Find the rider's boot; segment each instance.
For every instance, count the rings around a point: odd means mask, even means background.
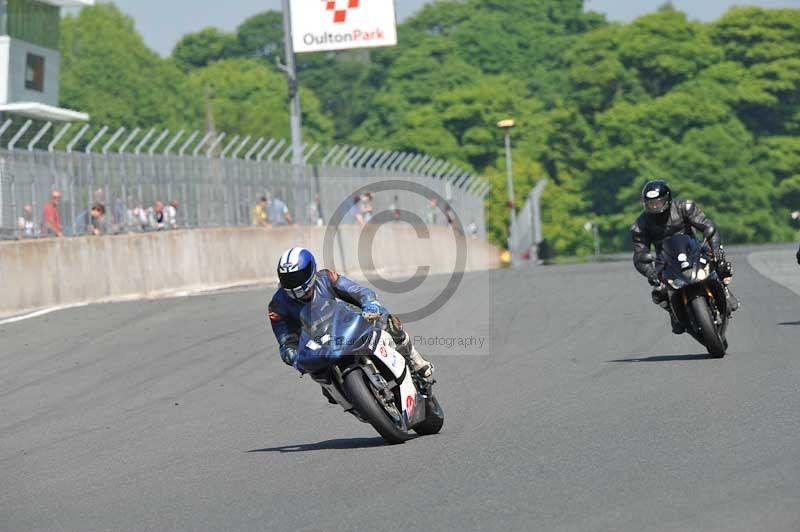
[[[670,317],[672,330],[673,334],[679,335],[686,332],[685,326],[677,319],[673,313],[670,308],[667,300],[656,301],[658,306],[659,306],[668,313]]]
[[[735,312],[740,307],[739,300],[732,293],[728,285],[726,283],[725,288],[725,294],[727,302],[727,306],[730,312],[731,313]]]
[[[337,404],[337,403],[326,388],[322,387],[321,389],[323,395],[327,400],[330,404]]]
[[[685,327],[680,321],[676,319],[674,315],[670,311],[670,317],[672,330],[673,334],[679,335],[685,333],[686,331]]]
[[[434,383],[433,373],[434,369],[433,364],[424,359],[416,349],[413,344],[407,332],[403,341],[397,345],[398,352],[407,360],[412,372],[419,376],[428,383]]]
[[[329,377],[324,373],[316,373],[318,374],[311,373],[309,374],[311,378],[321,386],[321,391],[323,395],[327,400],[331,404],[338,404],[325,387],[326,384],[330,384]]]

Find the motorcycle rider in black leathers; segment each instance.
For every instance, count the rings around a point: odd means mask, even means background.
[[[739,303],[728,288],[733,276],[733,265],[726,259],[720,236],[714,224],[692,200],[673,200],[671,190],[666,182],[661,180],[647,182],[642,192],[642,199],[645,210],[631,227],[634,252],[633,259],[636,269],[647,278],[653,288],[652,295],[653,302],[670,312],[673,333],[680,334],[685,332],[684,325],[673,316],[668,303],[668,294],[666,286],[661,283],[654,263],[647,258],[653,246],[656,252],[660,252],[663,240],[676,234],[686,234],[695,237],[695,231],[700,232],[709,245],[715,261],[718,275],[723,279],[730,312],[738,310]]]

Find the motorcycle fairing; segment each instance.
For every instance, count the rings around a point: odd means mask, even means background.
[[[424,397],[418,393],[405,359],[394,347],[394,342],[391,337],[386,331],[382,331],[380,339],[375,347],[373,359],[394,375],[398,384],[398,391],[407,425],[411,427],[423,421],[425,416]]]

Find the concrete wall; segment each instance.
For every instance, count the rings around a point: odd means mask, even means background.
[[[334,266],[342,273],[358,278],[372,272],[362,271],[357,262],[359,235],[364,248],[366,234],[354,225],[341,228],[335,243],[335,265],[327,264],[323,257],[325,228],[293,227],[270,229],[248,228],[209,229],[99,237],[48,239],[0,243],[0,316],[7,316],[47,307],[174,295],[186,291],[208,290],[236,285],[274,282],[277,259],[284,250],[295,245],[302,245],[312,250],[323,267]],[[424,228],[430,232],[429,239],[416,234],[415,228],[404,224],[389,224],[379,228],[369,251],[375,259],[375,271],[388,278],[408,276],[420,266],[429,266],[431,273],[449,273],[455,270],[457,245],[451,231],[446,228]],[[498,267],[498,249],[480,240],[466,239],[466,272]]]

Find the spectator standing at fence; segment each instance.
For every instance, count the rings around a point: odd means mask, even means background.
[[[164,210],[164,204],[160,201],[156,201],[153,206],[148,210],[148,229],[152,231],[158,231],[166,229],[166,216]]]
[[[354,224],[363,225],[363,217],[361,213],[360,204],[360,196],[356,195],[350,199],[351,203],[351,206],[346,215],[342,223],[350,224]]]
[[[91,207],[88,211],[85,211],[78,216],[75,223],[75,228],[79,234],[86,234],[94,236],[98,236],[109,233],[109,228],[105,217],[106,213],[105,206],[101,203],[97,203]]]
[[[136,199],[130,198],[128,201],[127,220],[127,224],[130,230],[139,231],[146,231],[148,227],[149,223],[147,211]]]
[[[91,209],[82,213],[77,217],[75,226],[79,234],[87,234],[93,236],[98,236],[109,233],[109,228],[105,217],[106,213],[105,206],[101,203],[97,203],[91,207]]]
[[[472,220],[468,226],[468,233],[474,238],[478,238],[478,235],[479,231],[478,226],[474,220]]]
[[[394,221],[400,221],[401,217],[401,213],[399,205],[399,196],[394,194],[393,200],[389,208],[392,214]]]
[[[274,197],[269,204],[268,213],[269,220],[271,220],[272,224],[276,226],[283,226],[290,225],[294,222],[287,206],[279,197]]]
[[[361,218],[360,222],[362,226],[368,224],[371,219],[373,215],[373,207],[372,200],[373,198],[371,192],[366,192],[361,195],[360,202],[360,210]]]
[[[437,225],[439,211],[438,204],[438,200],[435,198],[431,198],[427,214],[427,222],[429,226],[433,226]]]
[[[165,208],[165,212],[166,224],[169,229],[174,230],[178,228],[177,220],[179,205],[176,200],[170,200]]]
[[[252,210],[252,225],[258,227],[269,227],[269,218],[267,210],[268,208],[268,201],[266,196],[261,196]]]
[[[33,214],[33,209],[31,205],[25,205],[23,209],[23,215],[17,220],[18,238],[32,238],[38,236],[38,234]]]
[[[61,223],[60,222],[58,209],[61,197],[61,192],[57,190],[53,190],[51,194],[51,200],[45,203],[43,210],[43,215],[42,234],[45,236],[54,236],[59,237],[63,236]]]
[[[319,194],[316,194],[312,200],[308,207],[308,221],[314,225],[320,227],[324,225],[324,219],[322,213],[321,200]]]

